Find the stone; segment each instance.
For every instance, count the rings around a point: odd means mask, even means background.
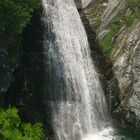
[[[107,7],[107,3],[104,2],[102,5],[103,7]]]
[[[92,0],[75,0],[76,5],[78,9],[82,9],[87,7],[88,6],[91,1],[92,3]]]
[[[112,85],[114,85],[112,88],[120,87],[117,94],[112,92],[112,95],[116,94],[114,95],[116,101],[112,100],[115,107],[112,112],[113,112],[114,117],[120,121],[121,120],[127,124],[130,124],[136,128],[140,129],[140,17],[139,19],[135,19],[133,23],[130,27],[126,25],[122,20],[121,22],[121,26],[119,31],[115,37],[113,41],[113,47],[114,47],[109,57],[111,59],[112,63],[112,69],[114,74],[112,78],[117,80],[117,82],[114,80]],[[109,27],[111,22],[118,18],[119,18],[120,14],[124,15],[128,15],[132,14],[132,10],[129,9],[127,5],[127,1],[125,0],[109,0],[102,12],[100,17],[97,17],[102,21],[100,26],[96,31],[98,40],[100,41],[109,31],[110,27]],[[94,9],[90,8],[87,7],[86,11],[88,16],[87,17],[88,19],[92,19],[93,20],[89,20],[90,25],[92,25],[92,21],[95,21],[99,12],[95,15],[93,15]],[[102,6],[100,9],[103,7],[103,2],[99,2]]]
[[[136,127],[136,128],[140,126],[140,20],[135,21],[132,26],[129,30],[123,31],[125,32],[120,33],[116,40],[116,45],[120,47],[118,47],[114,48],[111,55],[111,59],[113,60],[113,69],[118,81],[120,90],[120,106],[121,108],[120,113],[124,111],[125,110],[122,109],[127,108],[126,115],[126,121],[131,122],[132,125]],[[128,112],[130,112],[131,115],[127,116]]]

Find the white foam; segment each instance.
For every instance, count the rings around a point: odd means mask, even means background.
[[[115,136],[112,134],[114,133],[112,128],[107,128],[95,134],[90,134],[88,135],[84,138],[81,140],[118,140],[117,136],[115,139]]]

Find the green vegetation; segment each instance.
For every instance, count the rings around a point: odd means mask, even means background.
[[[7,52],[7,56],[3,59],[5,59],[5,65],[4,70],[10,73],[11,75],[19,62],[20,48],[22,43],[22,38],[21,36],[22,32],[28,23],[29,23],[32,16],[34,10],[40,7],[40,0],[0,0],[0,33],[6,37],[6,40],[4,37],[3,41],[5,41],[6,46],[2,46],[5,50]],[[14,108],[3,109],[4,93],[0,93],[0,140],[43,140],[43,133],[42,126],[39,122],[33,125],[30,123],[22,123],[22,122],[18,114],[18,109]]]
[[[126,0],[128,1],[128,5],[130,9],[134,10],[136,7],[140,6],[140,0]]]
[[[136,8],[135,11],[135,15],[134,13],[135,17],[136,18],[140,18],[140,8]]]
[[[104,53],[109,54],[111,52],[114,45],[115,38],[116,38],[118,34],[121,27],[122,26],[126,27],[126,29],[127,29],[132,26],[133,23],[136,18],[140,18],[140,0],[127,0],[127,6],[125,10],[124,11],[120,11],[118,15],[112,20],[114,21],[110,23],[108,27],[109,31],[99,42],[100,46],[101,46]],[[92,26],[94,30],[98,30],[101,24],[101,20],[98,19],[101,19],[102,11],[103,13],[104,8],[102,8],[101,3],[103,2],[107,2],[107,0],[103,0],[96,4],[96,5],[93,9],[92,7],[91,13],[94,18],[95,16],[97,20],[92,24]],[[116,11],[117,7],[115,7],[112,11],[111,15],[112,14]],[[127,10],[128,9],[130,10]]]
[[[125,16],[124,17],[124,23],[129,27],[133,24],[135,17],[131,15],[127,15]]]
[[[0,39],[4,42],[2,47],[8,52],[7,56],[5,59],[5,69],[11,73],[16,68],[19,63],[20,47],[22,47],[22,32],[28,23],[29,23],[35,9],[37,9],[40,7],[41,1],[39,0],[0,0],[0,32],[2,36],[4,36],[5,37]]]
[[[133,23],[135,18],[139,18],[140,16],[140,0],[128,0],[128,6],[130,9],[131,11],[132,9],[132,15],[127,15],[123,16],[112,22],[109,26],[110,32],[104,37],[100,40],[100,44],[103,48],[103,52],[107,54],[108,54],[112,51],[114,38],[117,36],[119,29],[120,31],[121,23],[124,23],[127,27],[131,27],[131,26]]]
[[[110,28],[110,32],[104,37],[100,40],[100,44],[103,48],[103,52],[107,54],[109,54],[111,51],[113,47],[113,41],[115,37],[115,35],[116,37],[119,30],[120,30],[121,24],[120,20],[118,19],[119,20],[114,20],[109,26]]]
[[[22,31],[30,20],[31,18],[32,12],[33,14],[34,9],[38,8],[40,3],[39,0],[0,0],[0,31],[13,32],[17,33],[21,33]]]
[[[128,5],[128,6],[132,12],[133,16],[136,18],[140,18],[140,13],[139,15],[140,11],[140,0],[129,0],[127,1]]]
[[[10,108],[6,110],[1,109],[0,112],[0,140],[42,140],[43,138],[43,134],[42,127],[40,123],[35,123],[37,124],[32,125],[29,123],[22,123],[20,118],[19,117],[17,113],[18,113],[18,110],[15,108]]]
[[[94,29],[98,29],[99,28],[101,24],[101,20],[99,19],[98,19],[92,24],[94,25],[92,25]]]

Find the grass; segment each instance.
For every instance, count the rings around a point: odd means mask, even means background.
[[[123,19],[125,24],[129,27],[131,27],[132,23],[133,24],[135,17],[132,15],[125,15]]]
[[[126,25],[127,28],[131,27],[134,22],[134,21],[136,18],[140,18],[140,0],[127,0],[127,5],[128,5],[127,9],[130,9],[131,12],[130,13],[132,14],[128,15],[127,16],[126,11],[122,11],[122,13],[117,16],[119,17],[117,17],[109,24],[108,28],[110,29],[108,34],[103,37],[99,42],[100,46],[101,46],[104,53],[109,55],[112,50],[114,46],[114,41],[117,36],[122,25]],[[95,6],[95,7],[91,9],[92,16],[95,17],[93,16],[97,17],[96,21],[92,24],[93,29],[97,30],[97,28],[98,30],[101,24],[101,20],[99,19],[100,13],[99,15],[99,11],[102,13],[101,11],[105,10],[102,8],[101,7],[99,3]],[[116,6],[112,12],[115,12],[117,8]]]
[[[109,26],[110,32],[99,41],[101,47],[102,45],[102,49],[105,54],[110,54],[114,46],[114,38],[117,36],[123,22],[127,27],[131,27],[135,19],[136,18],[140,18],[140,6],[139,8],[140,4],[140,0],[128,0],[129,6],[129,8],[131,4],[131,9],[130,7],[131,11],[133,9],[132,15],[126,15],[118,17],[116,18],[118,19],[114,19],[113,22],[111,22]]]
[[[121,23],[119,19],[116,19],[118,20],[114,20],[109,26],[110,28],[110,32],[104,37],[100,40],[100,44],[102,47],[104,53],[108,54],[112,51],[113,47],[113,41],[117,34],[120,29],[121,25]]]
[[[113,35],[112,32],[108,33],[100,42],[100,44],[103,48],[103,52],[107,54],[109,54],[111,51],[113,47],[112,44]]]
[[[127,0],[128,7],[129,7],[133,14],[135,18],[140,18],[140,0]]]
[[[101,23],[101,21],[102,20],[98,19],[92,24],[92,27],[96,30],[100,27]]]

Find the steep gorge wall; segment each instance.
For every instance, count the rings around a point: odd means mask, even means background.
[[[10,86],[12,81],[14,81],[13,73],[16,68],[18,67],[19,63],[20,50],[21,46],[21,41],[20,43],[21,38],[19,36],[12,34],[0,33],[0,97],[1,99],[0,104],[4,105],[3,104],[3,99],[2,99],[4,94]]]
[[[117,79],[119,82],[120,92],[121,90],[120,98],[120,102],[119,107],[113,112],[116,114],[120,113],[121,115],[126,121],[135,125],[135,127],[140,127],[140,80],[140,21],[135,21],[135,22],[128,31],[122,31],[116,40],[116,43],[119,47],[114,48],[111,55],[111,58],[113,62],[113,70]]]
[[[123,17],[131,18],[133,15],[133,11],[129,8],[126,0],[110,0],[106,3],[101,2],[103,1],[97,2],[94,0],[85,10],[85,16],[90,24],[91,29],[96,30],[97,37],[96,40],[99,44],[105,55],[111,60],[113,65],[112,69],[115,75],[111,79],[107,80],[110,85],[109,87],[112,91],[110,96],[112,101],[113,108],[112,112],[115,118],[117,118],[123,122],[125,121],[128,124],[130,124],[137,128],[140,128],[140,18],[134,18],[134,21],[125,21]],[[11,37],[6,35],[0,34],[0,78],[1,76],[0,83],[0,93],[6,92],[9,87],[14,80],[13,73],[14,69],[18,67],[20,51],[16,48],[10,46],[17,46],[17,37]],[[29,72],[29,69],[24,70],[31,75],[29,80],[33,81],[33,75],[36,75],[36,70],[39,74],[39,69],[33,69]],[[26,59],[31,56],[32,50],[26,55]],[[87,6],[91,0],[85,2],[83,7]],[[34,94],[38,94],[38,90],[33,90]],[[115,29],[111,26],[115,21]],[[95,41],[93,37],[89,42]],[[30,62],[36,63],[36,59]],[[36,102],[38,97],[34,95]],[[119,89],[117,89],[117,84],[118,82]],[[34,107],[36,107],[36,104],[32,104]],[[28,100],[29,103],[30,98],[33,99],[31,96]],[[30,47],[30,43],[26,46]],[[27,52],[30,48],[26,48]],[[132,22],[131,24],[128,22]],[[105,47],[109,46],[109,48]]]
[[[92,28],[96,31],[97,35],[97,39],[99,42],[101,48],[105,55],[111,60],[113,65],[112,69],[114,73],[114,76],[110,82],[112,91],[116,85],[116,79],[118,82],[119,90],[119,94],[115,95],[115,99],[114,108],[112,112],[115,118],[133,126],[139,129],[140,127],[140,19],[138,15],[139,8],[133,1],[129,1],[133,3],[127,3],[129,2],[125,0],[109,0],[107,3],[103,2],[97,2],[85,9],[85,12]],[[112,92],[110,97],[113,98],[116,93]],[[132,4],[134,4],[133,8]]]
[[[20,56],[22,48],[22,33],[25,27],[30,21],[30,17],[31,19],[34,10],[39,8],[41,3],[38,1],[30,0],[26,5],[24,1],[18,2],[20,1],[12,1],[8,0],[10,1],[1,1],[0,4],[1,5],[0,8],[1,13],[0,16],[0,99],[0,104],[3,104],[3,96],[4,94],[10,86],[14,79],[13,73],[15,69],[19,66],[20,62]]]

